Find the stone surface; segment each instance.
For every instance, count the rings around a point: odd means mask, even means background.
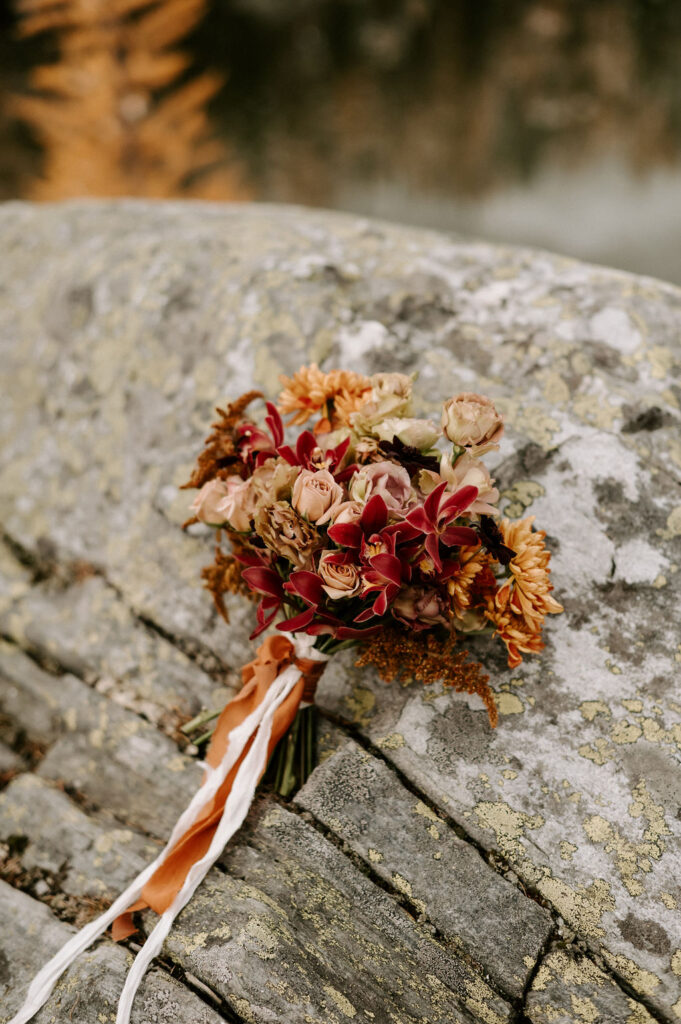
[[[74,930],[59,923],[42,904],[0,881],[0,997],[0,1022],[6,1022],[22,1003],[23,991],[46,958],[55,952],[68,940]],[[61,979],[45,1007],[34,1019],[37,1024],[92,1024],[115,1020],[117,1002],[131,958],[124,950],[107,942],[85,954]],[[174,1024],[178,1021],[190,1021],[194,1024],[218,1024],[223,1018],[180,983],[154,969],[143,982],[132,1012],[132,1024]]]
[[[287,1022],[301,1020],[314,1024],[343,1024],[349,1018],[387,1024],[392,1021],[428,1021],[434,1024],[480,1020],[495,1024],[511,1020],[511,1008],[485,984],[482,978],[454,955],[447,952],[392,899],[353,867],[345,856],[307,824],[280,807],[263,804],[251,815],[251,826],[223,860],[231,878],[210,878],[184,911],[166,944],[171,954],[225,998],[247,1020]]]
[[[110,821],[99,821],[88,815],[65,794],[34,774],[26,773],[13,781],[0,796],[0,842],[13,843],[21,868],[29,873],[34,869],[47,874],[57,881],[59,891],[70,895],[112,901],[146,865],[158,855],[159,847],[130,829],[112,826]]]
[[[335,659],[319,685],[319,702],[331,718],[353,724],[384,764],[397,766],[419,792],[489,853],[490,863],[545,901],[568,944],[573,935],[599,957],[610,986],[620,981],[663,1022],[681,1015],[680,861],[681,739],[679,566],[681,545],[681,292],[671,286],[535,252],[451,240],[441,235],[320,212],[273,208],[121,202],[2,207],[3,262],[0,281],[0,514],[8,546],[0,545],[0,631],[16,645],[0,649],[0,740],[44,779],[60,780],[92,805],[114,811],[120,825],[164,835],[201,771],[181,760],[172,735],[177,718],[235,684],[249,651],[253,608],[235,597],[230,627],[217,620],[198,574],[210,557],[210,533],[200,528],[180,532],[189,496],[179,490],[209,425],[213,405],[256,385],[273,392],[279,374],[310,360],[362,370],[418,370],[425,411],[459,390],[487,391],[506,413],[508,428],[495,468],[508,515],[534,514],[549,533],[557,592],[567,612],[549,623],[545,655],[510,673],[494,645],[476,640],[475,653],[491,673],[501,717],[494,733],[477,702],[434,688],[384,686],[346,654]],[[185,945],[224,924],[206,899],[188,912]],[[343,978],[348,954],[341,928],[326,952],[324,971]],[[243,985],[262,993],[273,964],[254,955],[244,971]],[[291,949],[306,932],[301,919],[293,918]],[[346,856],[346,871],[380,892]],[[23,647],[58,675],[42,670],[16,650]],[[162,769],[144,776],[147,758],[159,758]],[[436,893],[417,897],[438,910]]]
[[[193,760],[180,752],[170,739],[136,715],[96,692],[69,674],[57,677],[46,674],[15,648],[0,649],[0,680],[5,680],[0,692],[0,709],[36,740],[49,742],[59,735],[38,767],[40,776],[70,785],[90,802],[117,816],[121,822],[165,838],[200,783],[202,772]]]
[[[375,873],[394,887],[450,940],[476,961],[501,989],[520,999],[530,974],[553,927],[550,914],[493,871],[471,845],[459,839],[448,825],[429,806],[408,791],[385,764],[351,743],[323,763],[295,798],[297,803],[311,813],[365,860]]]
[[[526,1012],[532,1024],[583,1024],[601,1022],[609,1024],[652,1024],[653,1019],[641,1005],[623,993],[610,978],[585,956],[573,954],[564,950],[556,950],[548,955],[541,965],[534,979],[527,1001]]]
[[[4,614],[0,610],[0,629],[5,635],[94,684],[100,692],[110,692],[117,702],[138,712],[170,732],[205,706],[220,706],[232,692],[222,688],[182,651],[138,621],[111,586],[99,576],[90,576],[67,587],[45,584],[28,589]]]

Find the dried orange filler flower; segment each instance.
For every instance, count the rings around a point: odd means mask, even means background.
[[[431,633],[419,632],[407,632],[398,628],[386,628],[366,640],[355,664],[359,667],[372,664],[386,683],[398,678],[417,679],[425,685],[438,682],[457,691],[478,695],[486,706],[491,726],[495,727],[498,721],[498,713],[492,691],[489,686],[489,676],[483,673],[480,663],[469,661],[467,650],[457,650],[457,638],[451,633],[444,641]]]
[[[352,371],[336,370],[324,374],[315,363],[300,369],[290,379],[284,376],[280,378],[283,388],[278,400],[278,406],[281,414],[294,413],[288,421],[289,425],[304,425],[314,413],[323,412],[321,424],[330,429],[349,424],[349,416],[357,410],[371,389],[371,383],[367,377]],[[333,409],[327,408],[333,402]]]

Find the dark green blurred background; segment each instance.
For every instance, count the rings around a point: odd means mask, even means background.
[[[242,165],[253,198],[332,207],[499,240],[528,243],[681,282],[681,0],[212,0],[207,16],[187,42],[198,67],[217,68],[229,77],[212,108],[214,123]],[[0,196],[7,199],[22,194],[22,180],[39,166],[40,153],[28,131],[5,117],[0,120]],[[0,88],[7,93],[24,88],[28,68],[49,53],[49,40],[15,41],[12,6],[4,4],[0,48]]]

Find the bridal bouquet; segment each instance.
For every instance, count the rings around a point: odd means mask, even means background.
[[[533,529],[533,516],[515,523],[497,517],[498,492],[481,457],[498,447],[503,421],[489,398],[468,392],[445,401],[439,424],[412,416],[412,379],[400,373],[380,373],[370,377],[337,369],[325,374],[313,365],[286,379],[277,403],[265,402],[261,420],[249,411],[264,395],[252,390],[221,410],[187,486],[198,490],[187,525],[200,522],[216,528],[215,560],[202,574],[220,613],[227,619],[225,593],[240,593],[257,601],[255,637],[274,627],[243,671],[244,688],[219,714],[207,753],[205,779],[158,857],[99,918],[77,933],[34,979],[23,1007],[9,1024],[25,1024],[45,1002],[62,971],[113,923],[113,937],[121,940],[136,930],[131,914],[149,906],[161,916],[134,961],[120,999],[117,1024],[128,1024],[134,995],[148,965],[159,952],[173,922],[245,818],[257,786],[280,739],[299,732],[300,708],[313,703],[316,684],[328,658],[344,647],[357,646],[357,665],[373,664],[387,682],[399,676],[443,684],[483,699],[492,727],[498,722],[494,698],[480,665],[470,659],[463,642],[477,632],[489,631],[506,646],[510,668],[519,666],[523,654],[540,652],[544,616],[563,611],[552,595],[544,533]],[[282,415],[299,431],[294,444],[287,442]]]

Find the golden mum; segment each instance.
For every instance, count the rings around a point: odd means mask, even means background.
[[[278,408],[283,415],[293,413],[288,423],[292,425],[304,425],[315,413],[321,413],[321,419],[315,426],[315,431],[334,429],[340,426],[349,426],[349,416],[358,409],[371,387],[369,378],[351,371],[335,370],[328,373],[321,371],[316,364],[302,367],[290,378],[280,377],[283,388],[278,401]]]
[[[487,618],[496,626],[496,633],[507,646],[509,667],[514,668],[522,662],[521,653],[537,653],[544,647],[540,635],[545,616],[562,612],[563,608],[551,595],[550,571],[548,567],[550,556],[544,545],[545,531],[532,531],[533,516],[513,523],[505,519],[499,524],[505,544],[513,550],[515,554],[508,567],[512,575],[494,595],[488,599]]]

